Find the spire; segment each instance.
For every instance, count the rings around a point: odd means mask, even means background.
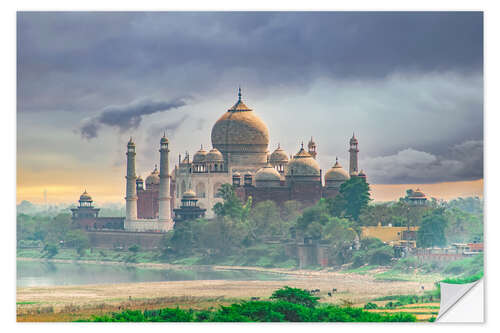
[[[239,87],[238,90],[238,101],[241,102],[241,87]]]
[[[200,150],[203,150],[203,145],[201,143],[200,147]]]
[[[280,143],[278,143],[278,149],[280,149]]]
[[[164,137],[165,139],[166,135],[166,130],[164,130],[163,138]]]
[[[336,163],[338,163],[338,157],[336,155]]]
[[[304,145],[303,140],[301,143],[301,149],[303,149]]]
[[[157,164],[155,164],[155,167],[153,172],[157,172]]]

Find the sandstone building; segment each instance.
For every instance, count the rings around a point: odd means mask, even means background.
[[[160,171],[156,168],[144,181],[135,175],[135,145],[131,140],[128,145],[127,162],[127,207],[132,205],[136,208],[128,208],[125,229],[132,230],[169,230],[174,226],[172,217],[182,204],[183,196],[186,192],[195,194],[199,208],[205,210],[207,217],[213,217],[212,205],[223,200],[218,195],[219,188],[226,183],[233,184],[236,194],[244,201],[251,195],[254,203],[267,200],[272,200],[279,204],[289,200],[296,200],[308,205],[313,204],[323,197],[333,197],[338,194],[341,184],[351,177],[367,177],[362,171],[358,171],[358,141],[354,135],[350,140],[350,163],[348,172],[337,162],[323,174],[317,161],[318,156],[317,145],[311,137],[306,150],[302,143],[296,154],[290,155],[278,145],[272,154],[269,150],[269,129],[253,110],[244,103],[239,89],[237,102],[218,119],[213,126],[211,134],[212,148],[205,150],[203,146],[191,157],[187,151],[183,159],[179,154],[179,161],[168,175],[168,166],[168,139],[162,139],[167,148],[160,149],[161,154]],[[168,219],[161,218],[161,202],[169,209]]]

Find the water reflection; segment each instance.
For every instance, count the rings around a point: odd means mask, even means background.
[[[93,264],[67,263],[39,262],[35,261],[17,261],[17,287],[65,285],[96,284],[138,282],[171,281],[202,280],[239,280],[243,281],[254,280],[282,280],[286,278],[284,275],[243,270],[230,270],[218,271],[208,268],[195,268],[186,270],[170,269],[156,269],[119,265]]]

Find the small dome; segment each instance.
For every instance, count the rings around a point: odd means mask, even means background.
[[[325,182],[332,181],[345,181],[349,179],[349,175],[346,170],[344,170],[337,160],[334,166],[327,171],[325,175]]]
[[[155,164],[155,168],[153,171],[146,179],[146,185],[150,185],[155,184],[155,185],[160,183],[160,179],[158,169],[157,171],[157,167]]]
[[[286,174],[287,177],[320,177],[320,168],[317,162],[309,153],[305,151],[303,145],[299,151],[287,165]]]
[[[261,168],[257,171],[255,175],[255,179],[258,185],[259,182],[275,181],[280,182],[280,174],[269,164],[265,165],[267,166]]]
[[[194,154],[193,159],[193,163],[201,163],[205,162],[207,156],[207,152],[203,149],[203,146],[201,146],[200,150],[199,150]]]
[[[129,146],[127,147],[135,147],[135,143],[133,141],[131,136],[130,139],[127,145]]]
[[[138,176],[136,180],[137,183],[142,183],[143,181],[142,177]]]
[[[166,137],[165,132],[162,138],[161,137],[160,143],[163,144],[168,143],[168,139]]]
[[[278,147],[270,156],[270,163],[273,164],[287,162],[289,161],[288,154],[282,149],[281,148],[279,144],[278,143]]]
[[[89,202],[93,200],[92,199],[90,195],[88,194],[86,190],[85,190],[80,197],[80,201],[85,201]]]
[[[194,191],[190,189],[191,190],[189,190],[185,192],[184,193],[182,197],[184,199],[192,199],[196,198],[196,195]]]
[[[359,177],[363,177],[366,178],[366,175],[363,170],[361,170],[358,175]]]
[[[233,173],[232,177],[235,178],[241,177],[241,174],[238,172],[234,172],[236,173]]]
[[[221,162],[224,160],[222,154],[218,149],[214,148],[206,155],[206,159],[204,159],[208,162]]]

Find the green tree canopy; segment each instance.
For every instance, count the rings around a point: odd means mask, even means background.
[[[446,243],[445,230],[448,222],[446,217],[444,213],[444,209],[434,209],[426,214],[423,218],[419,229],[417,235],[417,247],[425,247],[444,246]]]
[[[341,184],[339,196],[342,196],[337,201],[345,200],[345,216],[359,222],[359,217],[363,209],[366,208],[371,199],[370,196],[370,189],[368,184],[364,178],[358,177],[353,177]]]

